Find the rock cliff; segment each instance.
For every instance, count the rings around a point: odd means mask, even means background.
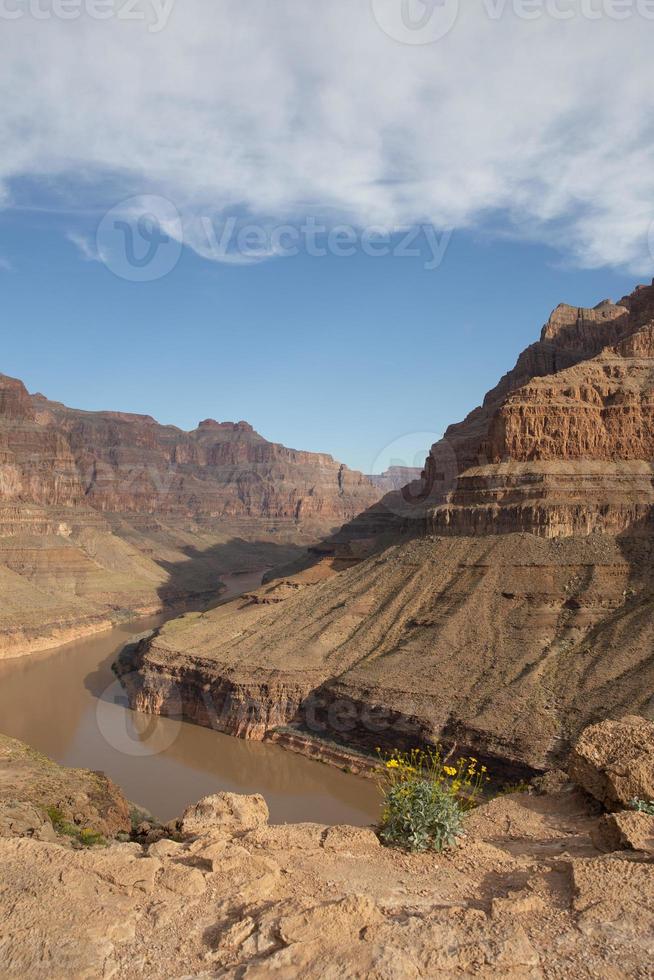
[[[485,757],[496,767],[517,773],[557,766],[584,725],[625,712],[654,712],[654,595],[651,576],[654,541],[653,524],[654,287],[642,287],[615,305],[605,301],[592,311],[560,306],[514,368],[464,422],[450,428],[443,441],[432,448],[421,479],[369,509],[323,547],[312,578],[307,571],[277,579],[254,597],[244,598],[186,624],[169,624],[136,652],[127,666],[125,683],[140,710],[165,712],[173,702],[191,719],[237,734],[263,738],[274,726],[289,725],[366,748],[447,740]]]
[[[267,441],[246,423],[204,421],[191,433],[157,423],[151,417],[112,412],[81,412],[29,393],[20,381],[0,375],[0,655],[15,655],[65,641],[140,612],[150,613],[176,601],[217,596],[220,573],[270,566],[297,557],[310,544],[376,500],[381,494],[363,474],[353,472],[326,455],[296,451]]]

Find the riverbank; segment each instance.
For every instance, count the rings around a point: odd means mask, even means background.
[[[175,817],[192,801],[210,793],[224,791],[265,794],[273,823],[313,820],[324,823],[370,824],[378,815],[379,799],[376,786],[337,767],[328,767],[272,744],[251,743],[170,718],[146,716],[131,710],[110,666],[135,633],[147,632],[161,623],[161,617],[152,617],[122,624],[112,630],[48,651],[0,663],[0,730],[28,744],[65,766],[104,771],[123,791],[127,797],[164,822]],[[225,577],[226,590],[219,601],[225,601],[235,593],[255,589],[261,572]]]
[[[276,744],[287,750],[355,775],[373,779],[379,776],[379,761],[376,756],[366,755],[353,748],[338,744],[318,736],[289,726],[271,731],[263,739],[264,743]]]
[[[44,629],[21,627],[0,633],[0,661],[15,659],[37,653],[54,652],[61,647],[79,640],[115,629],[119,625],[143,618],[157,616],[172,618],[180,614],[187,609],[210,608],[217,603],[216,599],[222,599],[228,588],[219,582],[215,590],[201,594],[193,593],[186,597],[174,600],[150,603],[125,610],[117,610],[113,613],[87,617],[68,623],[51,623]]]
[[[161,617],[162,623],[188,611],[209,610],[237,596],[246,590],[260,584],[270,566],[266,565],[260,568],[223,574],[212,589],[200,592],[191,591],[187,595],[139,605],[126,609],[117,609],[110,612],[82,618],[73,622],[52,623],[40,628],[17,627],[16,629],[0,631],[0,662],[34,654],[55,652],[61,647],[145,618]]]

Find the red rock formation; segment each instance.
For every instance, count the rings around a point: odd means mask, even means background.
[[[543,328],[540,340],[522,352],[516,364],[465,420],[449,427],[443,439],[431,448],[421,481],[387,497],[338,536],[337,542],[378,535],[382,531],[426,529],[438,533],[501,533],[524,530],[553,537],[602,529],[623,530],[649,517],[653,496],[654,420],[654,286],[640,287],[616,305],[607,300],[590,310],[560,304]]]
[[[330,455],[296,451],[264,439],[247,422],[218,422],[206,419],[191,433],[157,423],[151,417],[108,412],[93,413],[74,410],[37,398],[38,408],[50,414],[58,431],[68,440],[87,502],[101,512],[142,513],[202,518],[236,517],[274,519],[301,523],[314,520],[324,528],[348,520],[379,496],[369,479],[337,463]]]
[[[70,409],[41,395],[29,396],[22,382],[0,375],[0,656],[63,641],[108,624],[112,617],[159,610],[162,605],[191,595],[216,595],[220,574],[244,568],[263,567],[297,557],[310,544],[375,501],[381,495],[366,476],[347,469],[327,455],[296,451],[267,441],[248,424],[205,420],[193,433],[159,424],[151,416],[114,412],[87,412]]]
[[[540,338],[465,421],[449,428],[445,439],[432,448],[421,480],[369,509],[319,550],[352,557],[348,570],[317,581],[285,578],[275,594],[261,590],[259,601],[232,602],[185,626],[165,626],[126,666],[138,673],[128,681],[133,699],[142,709],[166,712],[174,694],[187,715],[205,725],[208,699],[217,707],[212,725],[259,739],[280,723],[369,749],[445,741],[487,760],[494,769],[543,769],[562,762],[575,735],[587,724],[626,713],[652,715],[654,699],[652,555],[654,548],[654,287],[642,287],[616,305],[604,302],[592,311],[559,306],[545,326]]]

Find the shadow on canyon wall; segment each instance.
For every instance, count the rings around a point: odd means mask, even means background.
[[[260,540],[250,541],[236,537],[206,549],[189,546],[182,549],[187,559],[176,562],[171,562],[159,559],[157,563],[168,573],[168,579],[157,591],[162,603],[167,606],[188,601],[207,600],[219,596],[221,578],[227,575],[238,575],[262,571],[297,560],[306,553],[306,546]]]
[[[561,715],[561,743],[565,750],[584,727],[608,717],[617,718],[630,713],[654,718],[654,507],[647,514],[616,535],[608,532],[590,537],[574,536],[580,578],[574,595],[561,594],[561,631],[555,645],[559,647],[549,681],[557,693]],[[337,676],[324,682],[302,703],[292,723],[303,731],[317,731],[328,739],[343,745],[352,744],[371,752],[377,746],[408,748],[429,742],[428,719],[410,716],[354,699],[339,689]],[[512,763],[504,766],[498,757],[486,756],[477,744],[465,745],[470,736],[453,718],[441,732],[445,745],[456,743],[467,752],[473,751],[497,772],[516,780],[533,774],[529,768]],[[598,560],[597,540],[606,539],[606,561]],[[597,619],[587,630],[583,625],[589,614]],[[388,732],[392,732],[392,744],[387,744]],[[489,540],[489,556],[494,550]],[[340,538],[337,534],[335,540],[338,549]]]

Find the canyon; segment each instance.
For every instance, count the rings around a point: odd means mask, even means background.
[[[300,556],[307,546],[372,504],[383,493],[367,477],[322,454],[297,451],[265,440],[246,422],[203,421],[192,433],[157,423],[152,417],[116,412],[91,412],[72,409],[39,394],[30,395],[21,381],[0,374],[0,657],[16,656],[46,648],[173,605],[210,602],[219,595],[221,574],[262,569]]]
[[[16,738],[0,735],[0,974],[9,978],[268,977],[552,977],[649,977],[652,960],[654,817],[633,804],[654,799],[653,525],[654,285],[592,310],[558,307],[535,342],[476,410],[431,448],[421,472],[397,466],[375,478],[351,472],[331,459],[270,444],[244,423],[205,422],[189,434],[140,416],[75,411],[28,393],[18,380],[0,378],[1,595],[0,636],[4,655],[35,654],[2,668],[12,700],[11,670],[23,664],[35,678],[39,645],[120,622],[121,643],[106,636],[108,656],[76,659],[71,648],[43,658],[41,701],[32,687],[32,708],[54,699],[57,710],[37,719],[42,736],[63,710],[71,731],[90,705],[99,734],[90,751],[106,761],[128,709],[110,683],[111,664],[141,722],[155,715],[151,742],[180,729],[144,763],[104,772],[65,768]],[[452,847],[423,855],[383,846],[375,827],[336,823],[322,801],[333,784],[332,813],[375,819],[347,804],[344,780],[381,775],[375,750],[440,744],[488,766],[492,779]],[[229,756],[224,733],[243,738],[232,762],[207,766],[211,793],[170,818],[172,783],[202,764],[192,730],[211,757]],[[160,817],[133,804],[114,780],[129,770],[134,794],[143,790],[145,765],[159,788]],[[216,792],[224,765],[230,783],[283,785],[289,800],[268,807],[263,796]],[[130,639],[130,617],[179,604],[187,610]],[[283,746],[348,771],[339,773],[281,750]],[[320,809],[320,823],[301,822],[301,806]],[[234,598],[220,602],[221,580],[229,571]],[[71,697],[72,675],[84,686],[84,701]],[[19,710],[10,712],[17,729],[29,732]]]
[[[420,478],[368,507],[311,551],[309,558],[268,575],[263,587],[219,608],[168,623],[123,656],[116,666],[134,707],[143,712],[177,712],[199,724],[249,738],[290,737],[327,740],[362,750],[443,742],[474,753],[507,777],[526,777],[561,764],[582,728],[597,720],[626,713],[654,716],[652,549],[654,524],[654,286],[642,286],[616,303],[605,300],[592,309],[560,305],[512,369],[463,422],[453,425],[430,451]]]

